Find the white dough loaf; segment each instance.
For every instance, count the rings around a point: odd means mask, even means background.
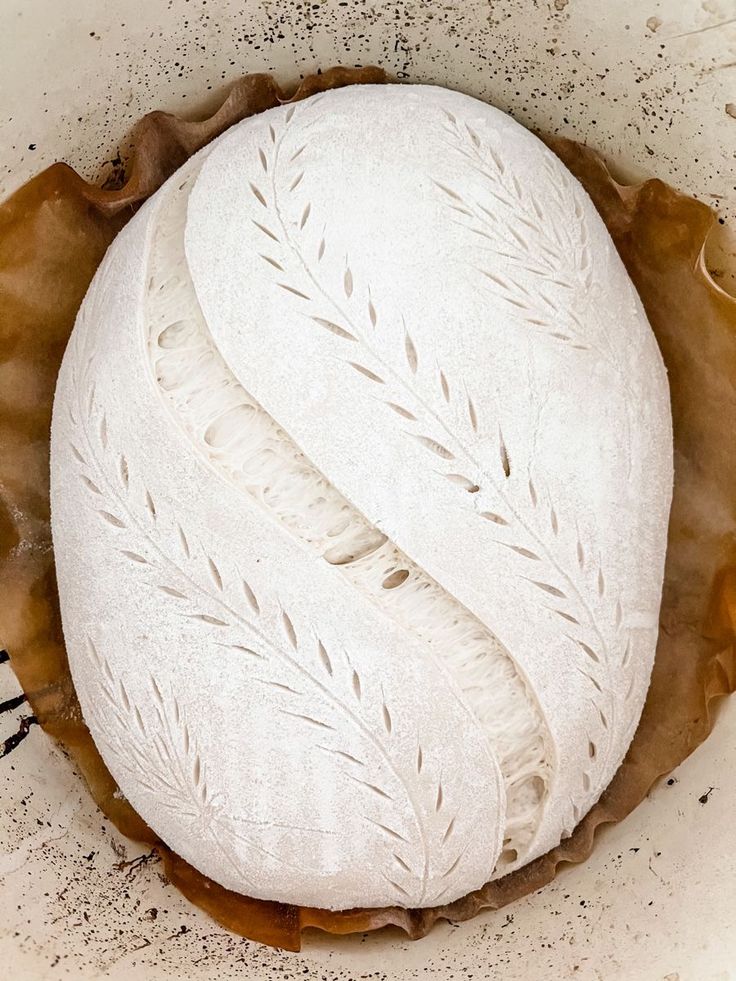
[[[135,809],[174,851],[218,883],[256,898],[332,908],[442,905],[539,856],[568,835],[609,784],[632,739],[647,691],[656,643],[672,479],[672,440],[667,377],[646,315],[602,222],[581,186],[542,143],[498,109],[437,87],[385,85],[342,88],[244,120],[190,160],[132,219],[107,252],[80,312],[60,373],[52,429],[52,522],[65,638],[84,717],[110,771]]]

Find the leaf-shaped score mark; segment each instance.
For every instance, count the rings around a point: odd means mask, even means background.
[[[575,665],[575,670],[590,682],[595,689],[600,694],[602,694],[602,690],[601,686],[597,680],[591,675],[587,672],[576,666]]]
[[[303,300],[309,301],[311,299],[310,296],[286,283],[280,282],[276,284],[282,289]]]
[[[435,803],[435,811],[439,812],[443,806],[444,798],[442,783],[440,782],[438,785],[437,793]]]
[[[188,618],[214,626],[225,627],[230,626],[227,622],[210,614],[199,613],[195,614],[190,614]]]
[[[360,701],[362,697],[362,688],[360,676],[356,670],[353,670],[352,677],[352,685],[356,698]]]
[[[282,623],[287,639],[294,650],[298,650],[298,642],[295,629],[293,623],[288,615],[285,611],[282,611]]]
[[[493,512],[482,512],[479,516],[498,525],[507,526],[509,523],[505,518],[498,514]]]
[[[455,459],[454,455],[451,451],[434,439],[422,435],[412,434],[407,434],[414,439],[431,452],[445,460],[451,460]]]
[[[285,272],[284,268],[277,260],[272,257],[268,256],[264,254],[260,254],[260,257],[274,268],[281,272]]]
[[[451,200],[460,203],[464,203],[464,200],[459,193],[448,186],[438,181],[434,180],[431,182],[446,196]]]
[[[407,363],[413,375],[417,373],[418,367],[418,357],[416,348],[408,332],[405,329],[404,344],[404,349]]]
[[[375,327],[377,323],[377,312],[372,299],[369,298],[368,307],[368,313],[370,322],[372,327]]]
[[[347,775],[356,783],[364,787],[372,793],[384,799],[384,800],[393,801],[392,796],[387,792],[375,784],[368,782],[357,777],[352,774]]]
[[[258,601],[254,592],[248,582],[243,579],[241,582],[243,593],[247,603],[251,611],[256,614],[260,614],[260,609]]]
[[[558,609],[552,610],[560,617],[568,622],[572,623],[579,626],[579,622],[577,618],[570,614],[564,611]]]
[[[130,560],[138,564],[145,565],[149,564],[147,559],[138,553],[128,550],[122,549],[124,550],[120,550],[120,554],[124,556]]]
[[[207,561],[208,568],[212,579],[218,591],[223,591],[223,582],[222,577],[218,568],[214,561],[208,556]]]
[[[600,659],[596,652],[586,643],[573,637],[566,635],[572,642],[577,644],[584,653],[593,661],[600,664]]]
[[[324,669],[331,678],[333,674],[333,668],[331,660],[325,647],[322,641],[318,639],[317,650],[319,659]]]
[[[442,839],[443,844],[446,844],[449,839],[453,833],[455,828],[456,823],[456,819],[453,817],[447,826]]]
[[[347,362],[351,367],[365,377],[372,381],[380,384],[384,384],[384,380],[374,372],[364,366],[354,362]]]
[[[527,548],[505,543],[500,543],[520,556],[534,561],[541,561],[540,556]]]
[[[249,183],[251,192],[256,199],[264,208],[268,206],[265,198],[263,194],[257,186],[252,182]]]
[[[479,485],[468,478],[460,474],[453,473],[443,475],[447,480],[463,489],[469,493],[477,493],[480,489]]]
[[[253,224],[264,234],[269,238],[275,242],[280,244],[280,240],[274,232],[266,226],[252,219],[251,219]]]
[[[528,580],[536,587],[554,597],[558,598],[567,599],[565,593],[558,588],[550,584],[534,580]]]
[[[508,453],[501,429],[499,427],[499,452],[501,464],[504,475],[506,478],[510,477],[511,471],[511,467]]]
[[[98,510],[97,512],[103,520],[114,527],[121,529],[126,527],[125,523],[115,515],[110,512],[103,510]]]
[[[417,417],[407,409],[393,402],[386,402],[385,404],[400,416],[411,421],[416,421]]]
[[[357,342],[357,338],[345,328],[334,322],[314,315],[311,320],[334,335],[353,342]]]
[[[474,403],[468,394],[467,399],[467,406],[469,419],[474,432],[478,432],[478,419]]]
[[[177,529],[177,534],[179,545],[185,557],[188,559],[190,558],[190,546],[186,535],[182,527],[178,524]]]
[[[581,541],[579,539],[576,546],[576,552],[579,568],[584,568],[586,559],[584,547]]]
[[[80,474],[80,477],[83,482],[91,492],[99,496],[102,496],[102,492],[98,486],[89,478],[85,474]]]
[[[157,587],[160,591],[173,598],[180,599],[185,599],[187,598],[185,594],[176,588],[165,585],[159,585]]]
[[[74,456],[79,463],[86,466],[86,461],[84,457],[78,448],[72,443],[70,443],[70,448]]]
[[[528,491],[531,504],[533,508],[537,508],[538,498],[537,492],[533,482],[530,478],[528,484]]]
[[[382,708],[382,712],[384,727],[389,735],[392,733],[393,724],[391,715],[388,708],[384,702]]]

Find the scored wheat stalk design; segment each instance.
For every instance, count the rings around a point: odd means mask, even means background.
[[[312,325],[329,333],[343,348],[345,365],[363,378],[380,400],[405,423],[404,434],[422,446],[443,469],[436,471],[445,479],[481,500],[490,492],[495,500],[491,509],[477,509],[480,516],[498,528],[497,544],[513,551],[528,567],[518,574],[539,592],[541,602],[566,622],[566,637],[582,657],[577,668],[589,682],[600,731],[589,736],[591,768],[582,775],[584,791],[590,790],[592,768],[604,769],[614,723],[615,705],[610,694],[612,675],[628,669],[630,649],[624,630],[620,602],[609,590],[601,563],[586,554],[579,534],[567,564],[550,551],[548,541],[560,535],[560,523],[553,504],[529,477],[523,495],[512,489],[513,454],[506,444],[501,426],[496,426],[496,459],[484,457],[476,450],[481,423],[474,403],[463,384],[453,383],[441,367],[423,356],[403,319],[400,330],[394,330],[398,363],[379,345],[380,305],[369,284],[362,284],[346,256],[339,290],[330,287],[320,269],[329,247],[324,227],[309,235],[318,225],[312,202],[303,194],[308,187],[305,162],[306,143],[301,144],[286,157],[285,145],[294,106],[285,115],[280,131],[270,124],[267,141],[257,149],[261,177],[248,182],[255,215],[251,220],[263,239],[261,258],[274,272],[277,287],[290,295]],[[554,285],[568,292],[591,281],[591,262],[587,230],[581,229],[574,255],[580,257],[568,279],[559,279]],[[615,655],[596,620],[583,580],[593,581],[593,602],[605,605],[614,628]],[[536,267],[542,275],[552,276],[552,254],[561,244],[553,232]],[[423,366],[429,367],[433,388],[427,397],[418,390]],[[523,242],[510,235],[508,256],[521,260]],[[527,204],[541,228],[539,204],[533,199]],[[588,346],[568,336],[559,338],[585,350]],[[287,204],[297,220],[286,218]],[[521,188],[513,184],[515,194],[521,194]]]
[[[492,208],[444,183],[433,181],[449,210],[460,217],[455,223],[467,228],[493,257],[503,259],[515,269],[532,277],[535,284],[533,292],[511,272],[475,266],[493,293],[505,303],[511,316],[553,340],[578,350],[594,352],[613,372],[625,395],[624,416],[627,447],[630,443],[630,414],[639,398],[616,351],[606,318],[599,315],[600,302],[594,302],[595,286],[588,222],[579,192],[566,172],[553,165],[551,156],[545,155],[541,165],[546,178],[545,201],[551,201],[559,215],[569,215],[569,201],[573,204],[570,220],[550,219],[533,188],[523,187],[517,177],[506,166],[500,154],[469,125],[461,122],[449,111],[443,110],[445,131],[450,148],[465,160],[467,167],[484,179],[484,192],[493,203]],[[583,322],[582,312],[598,324],[598,338],[592,337]],[[632,460],[629,452],[627,475],[631,474]]]
[[[429,829],[440,827],[440,862],[447,851],[446,867],[431,899],[439,900],[450,884],[444,885],[465,855],[453,852],[455,819],[440,778],[430,776],[423,749],[418,743],[410,780],[421,789],[419,795],[410,789],[393,739],[394,723],[390,708],[382,694],[377,718],[371,719],[365,697],[365,683],[346,652],[331,654],[319,637],[301,638],[286,610],[280,609],[281,642],[274,642],[262,621],[262,601],[236,569],[229,577],[180,525],[176,525],[177,556],[170,555],[160,536],[161,513],[153,497],[134,475],[124,454],[113,451],[105,413],[87,377],[94,355],[78,370],[83,354],[78,334],[72,371],[77,403],[68,413],[77,436],[70,449],[81,470],[79,474],[101,523],[120,538],[118,552],[149,577],[148,584],[179,605],[181,616],[222,632],[222,640],[215,642],[247,658],[263,673],[255,681],[268,686],[280,698],[279,711],[318,737],[317,749],[338,759],[347,777],[389,812],[403,807],[371,774],[370,762],[348,754],[333,737],[337,730],[329,720],[332,711],[344,718],[370,748],[379,769],[384,766],[401,786],[415,831],[414,842],[402,832],[400,818],[377,821],[364,816],[390,846],[394,869],[381,872],[400,902],[425,902],[430,868]],[[162,793],[183,793],[182,779],[199,819],[221,813],[207,796],[201,765],[195,762],[181,779],[158,776]],[[143,721],[122,687],[108,689],[115,683],[95,647],[102,687],[115,704],[112,712],[121,725],[121,708],[132,712],[133,726],[139,729]],[[287,685],[268,678],[269,658],[286,666],[295,680]],[[326,706],[324,716],[301,708],[306,689]],[[174,769],[181,768],[174,756]]]
[[[155,709],[158,724],[151,729],[121,678],[115,678],[107,659],[90,637],[86,636],[87,653],[96,668],[102,699],[88,707],[89,714],[97,723],[97,731],[114,752],[118,762],[156,801],[157,805],[189,821],[193,833],[206,836],[235,872],[250,886],[255,886],[243,870],[234,845],[238,843],[287,865],[297,871],[303,871],[265,848],[251,837],[238,831],[234,825],[238,823],[257,825],[262,823],[234,817],[226,812],[220,795],[210,793],[206,768],[176,696],[163,693],[153,674],[147,675],[147,684]],[[111,717],[120,731],[114,736],[110,729]]]

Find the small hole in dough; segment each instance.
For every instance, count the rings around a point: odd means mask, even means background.
[[[404,569],[400,569],[395,571],[384,579],[381,586],[385,589],[393,589],[404,583],[409,576],[408,570]]]

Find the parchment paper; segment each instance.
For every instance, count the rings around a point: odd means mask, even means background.
[[[561,862],[580,862],[590,854],[597,826],[621,820],[640,802],[656,779],[678,765],[710,733],[710,700],[736,689],[736,301],[718,288],[704,268],[701,249],[715,217],[707,207],[654,179],[634,188],[617,185],[596,153],[567,140],[547,142],[583,183],[605,221],[643,301],[669,371],[675,433],[675,481],[659,639],[653,678],[642,720],[627,757],[605,793],[568,840],[530,865],[448,906],[427,910],[358,910],[336,913],[253,900],[231,893],[201,875],[163,845],[116,790],[83,721],[69,673],[60,625],[49,521],[49,430],[56,375],[78,306],[108,245],[135,210],[188,156],[238,120],[288,100],[269,75],[249,75],[235,84],[217,113],[202,122],[185,122],[158,111],[143,118],[135,131],[135,157],[120,187],[90,186],[63,163],[51,166],[0,206],[0,636],[40,725],[65,746],[81,769],[99,806],[124,834],[158,847],[169,878],[186,896],[229,929],[260,942],[298,951],[306,926],[341,934],[397,925],[412,938],[424,936],[438,918],[465,920],[485,907],[498,908],[549,883]],[[386,81],[382,69],[333,69],[304,80],[291,98],[300,99],[324,89],[352,83]]]

